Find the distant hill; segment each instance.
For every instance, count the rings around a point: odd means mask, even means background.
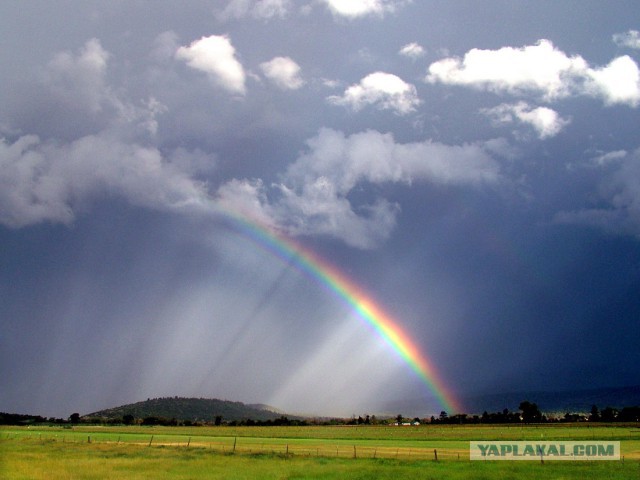
[[[265,405],[247,405],[241,402],[230,401],[215,399],[195,398],[167,397],[165,398],[156,398],[86,414],[83,418],[94,417],[109,419],[119,419],[127,415],[131,415],[135,418],[157,417],[161,418],[195,422],[199,421],[214,422],[217,416],[221,416],[224,421],[237,421],[250,419],[258,421],[275,420],[284,414]]]
[[[537,404],[543,413],[588,413],[594,404],[601,410],[607,407],[618,408],[640,406],[640,386],[625,387],[562,391],[529,391],[463,396],[459,399],[467,414],[481,414],[485,411],[490,413],[501,412],[506,408],[513,412],[518,411],[519,404],[524,400]],[[131,415],[135,418],[157,417],[172,420],[198,422],[215,422],[216,416],[221,416],[224,422],[249,420],[260,421],[275,420],[283,416],[293,419],[302,419],[303,417],[288,414],[267,405],[259,404],[250,405],[238,402],[215,399],[170,397],[157,398],[91,413],[82,417],[96,417],[107,419],[120,419],[126,415]],[[423,418],[433,415],[438,416],[441,408],[435,399],[403,399],[390,402],[377,413],[381,416],[394,416],[400,413],[406,416]]]

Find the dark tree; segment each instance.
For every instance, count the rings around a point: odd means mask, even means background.
[[[70,423],[74,424],[78,424],[80,421],[80,414],[78,413],[73,413],[69,418]]]
[[[591,408],[591,412],[589,417],[589,421],[596,422],[600,421],[601,419],[599,411],[597,406],[595,405],[594,404]]]
[[[604,422],[612,422],[616,420],[619,413],[617,409],[610,407],[606,407],[608,408],[603,409],[601,413],[601,420]]]
[[[522,418],[525,423],[538,423],[542,421],[542,415],[537,405],[538,404],[527,402],[529,401],[524,401],[520,403],[519,408],[522,412]]]
[[[143,419],[142,424],[144,426],[160,425],[164,423],[166,423],[161,418],[154,416],[148,416]]]
[[[621,410],[617,416],[617,420],[627,422],[640,422],[640,406],[635,407],[625,407]]]

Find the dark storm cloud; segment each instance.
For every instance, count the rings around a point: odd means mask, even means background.
[[[347,415],[382,408],[386,401],[429,393],[405,364],[340,300],[296,269],[294,261],[274,257],[215,213],[221,208],[238,210],[298,240],[336,264],[386,309],[432,360],[454,392],[563,389],[640,383],[636,369],[640,281],[639,148],[637,130],[640,95],[637,38],[640,12],[635,3],[567,2],[530,9],[508,1],[470,2],[235,0],[174,3],[35,2],[5,3],[0,6],[0,102],[0,320],[2,325],[0,410],[63,416],[160,395],[210,396],[273,404],[285,410]],[[549,367],[560,363],[562,371],[550,376]]]

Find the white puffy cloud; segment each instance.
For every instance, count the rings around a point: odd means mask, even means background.
[[[571,80],[574,75],[587,69],[587,63],[579,56],[569,57],[563,52],[555,48],[549,40],[540,40],[537,44],[520,48],[506,47],[496,50],[473,49],[466,53],[463,59],[451,57],[430,64],[427,81],[433,83],[437,82],[482,88],[492,91],[504,91],[516,94],[526,92],[541,93],[546,100],[568,95],[573,86]]]
[[[289,57],[276,57],[271,60],[260,64],[260,67],[264,75],[271,81],[280,88],[285,89],[297,89],[304,85],[304,81],[300,75],[300,68],[298,64]]]
[[[637,30],[630,30],[623,33],[618,33],[614,34],[612,38],[615,44],[619,46],[624,47],[635,49],[640,49],[640,32]]]
[[[322,0],[328,7],[335,16],[344,17],[351,19],[369,15],[383,16],[386,13],[392,13],[399,7],[408,2],[397,0]]]
[[[415,42],[413,42],[403,46],[399,51],[400,56],[401,55],[415,60],[416,59],[425,55],[426,51],[422,46]]]
[[[246,93],[244,68],[235,56],[235,49],[227,36],[211,35],[192,42],[188,47],[183,46],[178,49],[175,55],[177,59],[185,61],[189,67],[205,72],[218,85],[233,93],[242,94]]]
[[[347,88],[342,96],[328,96],[328,101],[336,105],[348,106],[357,111],[368,105],[375,105],[384,110],[391,110],[400,115],[412,113],[420,103],[415,86],[404,81],[396,75],[383,72],[375,72],[365,77],[358,83]]]
[[[282,18],[287,15],[291,6],[291,0],[231,0],[225,8],[217,14],[218,20],[225,21],[233,18],[237,19],[249,16],[259,19],[270,19],[274,17],[278,17]]]
[[[205,186],[190,177],[154,148],[123,141],[106,133],[89,135],[65,145],[41,141],[36,135],[24,135],[11,144],[4,139],[0,140],[0,223],[14,228],[46,221],[53,222],[70,223],[79,211],[85,210],[92,201],[101,196],[119,196],[138,206],[161,209],[193,211],[207,207],[207,194]]]
[[[357,186],[396,183],[410,185],[415,182],[428,182],[446,185],[473,185],[494,184],[500,180],[499,166],[482,145],[452,146],[429,141],[404,144],[397,144],[392,135],[369,130],[346,137],[342,132],[330,129],[322,129],[317,136],[307,141],[308,151],[297,159],[284,173],[280,182],[268,187],[257,181],[235,180],[221,187],[218,193],[222,200],[267,224],[277,226],[294,235],[322,234],[338,238],[355,247],[372,248],[388,237],[395,226],[399,206],[384,198],[378,198],[370,204],[354,205],[348,196]]]
[[[628,56],[618,57],[602,68],[592,68],[581,56],[570,56],[559,50],[548,40],[540,40],[537,44],[520,48],[506,47],[496,50],[473,49],[466,53],[463,58],[451,57],[432,63],[428,68],[427,82],[460,85],[496,92],[506,92],[514,95],[535,94],[547,101],[579,94],[602,98],[606,104],[614,104],[618,103],[636,106],[640,100],[640,84],[637,64]]]
[[[564,119],[554,110],[547,107],[538,107],[534,108],[525,102],[519,102],[515,104],[502,104],[496,107],[488,109],[483,109],[482,112],[487,115],[495,122],[499,124],[516,122],[517,121],[530,125],[536,130],[538,137],[542,139],[552,137],[558,134],[564,127],[570,123],[570,120]]]
[[[600,69],[590,70],[587,73],[588,79],[585,86],[585,92],[593,96],[602,98],[606,105],[619,104],[627,104],[634,107],[640,102],[640,71],[637,64],[628,56],[622,56],[611,61],[607,66]]]
[[[593,226],[615,234],[632,235],[640,239],[640,149],[633,152],[619,151],[610,152],[596,158],[594,164],[599,166],[606,172],[602,177],[596,193],[599,198],[599,206],[594,208],[587,208],[579,210],[559,212],[553,219],[558,223],[577,224]]]

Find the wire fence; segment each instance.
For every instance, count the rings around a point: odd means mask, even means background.
[[[465,461],[469,460],[469,448],[446,448],[429,446],[419,447],[390,446],[373,444],[369,445],[348,444],[344,441],[338,444],[327,442],[315,443],[307,438],[303,442],[276,438],[272,439],[257,439],[250,437],[216,437],[210,438],[197,436],[149,435],[134,434],[118,435],[94,433],[60,433],[50,434],[6,433],[3,439],[36,444],[43,444],[59,443],[118,446],[124,448],[131,447],[200,449],[222,454],[255,455],[274,455],[285,457],[297,456],[334,458],[420,460],[449,461],[455,460]]]
[[[113,447],[197,449],[220,454],[259,455],[273,455],[285,458],[297,456],[333,458],[419,460],[446,461],[469,461],[469,451],[468,442],[453,442],[449,445],[436,444],[426,441],[421,445],[404,446],[401,442],[392,444],[371,440],[364,444],[352,443],[347,440],[299,439],[244,437],[218,437],[198,435],[181,435],[159,434],[61,431],[53,432],[32,432],[23,430],[3,432],[0,440],[24,442],[35,445],[40,444],[82,444]],[[640,461],[640,456],[640,447],[622,455],[620,461]]]

